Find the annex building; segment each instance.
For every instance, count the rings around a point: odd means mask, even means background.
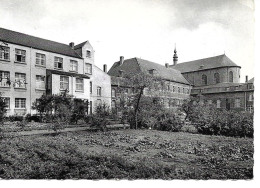
[[[89,41],[76,45],[72,42],[68,45],[28,35],[6,29],[0,28],[0,91],[5,99],[8,109],[7,115],[19,115],[32,114],[37,113],[31,107],[33,103],[44,94],[48,95],[61,93],[65,91],[77,98],[83,99],[89,101],[89,113],[92,113],[96,105],[103,102],[111,105],[111,83],[110,76],[95,65],[94,56],[94,50]]]
[[[164,87],[158,88],[154,87],[149,90],[145,88],[144,95],[147,96],[153,96],[160,97],[162,102],[166,108],[174,108],[181,104],[183,100],[189,98],[192,86],[183,76],[180,71],[176,70],[170,68],[168,64],[162,65],[146,60],[139,58],[131,58],[125,60],[123,56],[121,56],[119,61],[114,63],[108,73],[111,77],[111,87],[112,107],[116,107],[120,102],[122,98],[130,96],[133,94],[132,88],[127,84],[123,81],[124,75],[129,74],[134,74],[143,73],[159,77],[164,81]]]

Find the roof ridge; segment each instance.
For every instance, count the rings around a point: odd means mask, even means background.
[[[25,35],[31,37],[38,38],[39,39],[48,41],[53,42],[60,44],[65,45],[69,47],[69,45],[67,44],[55,41],[43,38],[42,38],[28,34],[23,33],[11,30],[3,28],[0,27],[0,29],[1,29],[13,32],[23,35]]]
[[[228,57],[224,54],[220,55],[209,57],[197,59],[195,60],[187,61],[179,63],[179,64],[192,62],[195,61],[203,60],[207,59],[214,58],[222,56],[224,57],[224,56]],[[169,65],[172,66],[174,65]],[[177,63],[177,65],[178,65],[178,64]]]

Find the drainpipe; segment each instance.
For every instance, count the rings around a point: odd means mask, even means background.
[[[32,72],[31,70],[32,68],[32,63],[33,65],[32,60],[32,46],[30,49],[30,113],[31,115],[31,110],[32,102],[31,104],[32,100],[32,74],[31,76]]]
[[[244,92],[245,96],[244,94],[245,97],[244,101],[245,105],[245,112],[246,110],[246,109],[247,104],[246,106],[246,90],[245,93]]]

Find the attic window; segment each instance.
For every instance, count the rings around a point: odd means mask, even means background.
[[[91,52],[92,51],[88,50],[86,52],[86,57],[87,57],[91,58]]]
[[[199,69],[203,69],[204,67],[204,65],[200,65]]]
[[[150,69],[152,70],[148,70],[149,74],[154,75],[155,71],[155,69]]]
[[[122,77],[123,77],[124,70],[123,72],[123,70],[119,70],[119,76]]]

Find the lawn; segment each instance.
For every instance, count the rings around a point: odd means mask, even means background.
[[[103,132],[87,132],[87,131],[63,133],[55,136],[50,135],[34,136],[11,138],[5,138],[1,140],[0,151],[0,178],[9,179],[116,179],[220,179],[253,179],[253,154],[254,152],[253,139],[249,138],[238,138],[219,136],[211,136],[195,134],[166,132],[151,130],[130,130],[122,130]]]

